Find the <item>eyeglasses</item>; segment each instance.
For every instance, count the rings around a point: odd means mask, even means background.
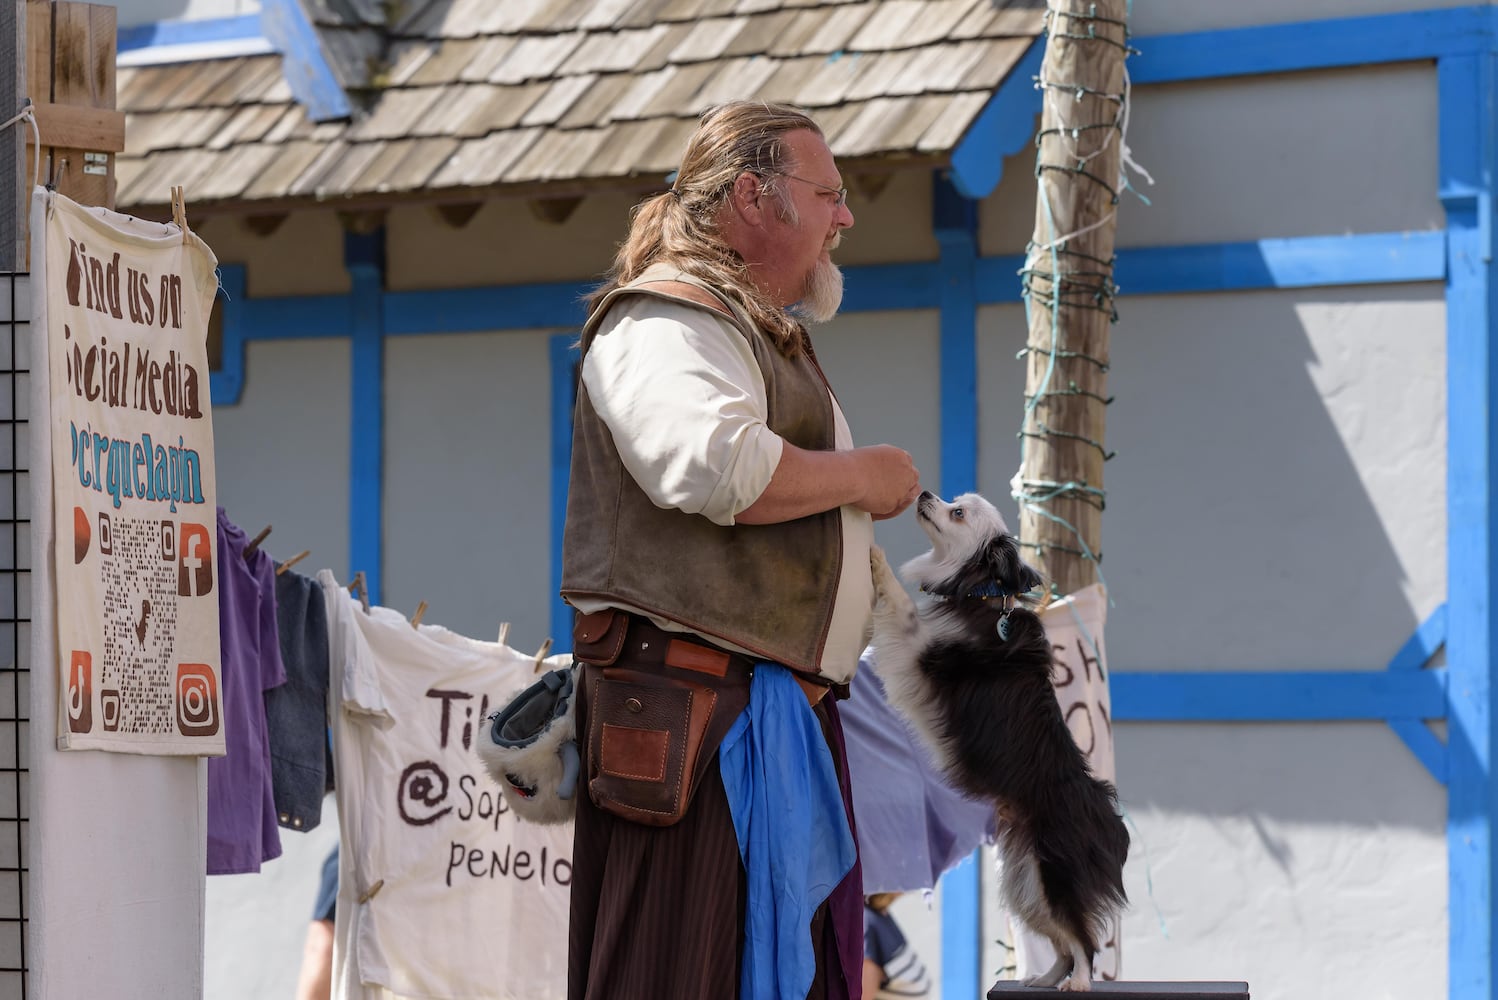
[[[848,191],[847,187],[836,188],[798,176],[782,172],[777,172],[781,176],[803,182],[837,195],[836,207],[840,208],[846,205]]]

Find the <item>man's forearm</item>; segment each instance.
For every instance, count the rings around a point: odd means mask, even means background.
[[[919,474],[906,451],[884,444],[843,451],[808,451],[786,443],[770,483],[756,501],[737,515],[736,522],[748,524],[780,523],[850,504],[876,517],[890,516],[906,508],[919,493]]]
[[[780,460],[767,487],[755,501],[736,516],[735,521],[742,524],[772,524],[796,519],[859,502],[865,489],[858,455],[852,451],[810,451],[785,443]]]

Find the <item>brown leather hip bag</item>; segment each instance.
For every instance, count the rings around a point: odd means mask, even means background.
[[[650,826],[669,826],[681,820],[722,739],[748,703],[754,659],[705,644],[696,636],[665,632],[640,616],[609,609],[578,617],[574,626],[574,657],[582,665],[588,793],[595,806],[619,817]]]

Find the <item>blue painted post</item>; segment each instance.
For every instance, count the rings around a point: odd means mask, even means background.
[[[933,178],[933,227],[940,249],[940,493],[947,498],[977,489],[977,310],[976,273],[978,256],[977,203],[959,193],[948,178],[938,175]],[[975,855],[942,877],[942,934],[941,985],[943,997],[969,1000],[980,985],[981,925],[979,901],[980,868]]]
[[[357,571],[364,571],[370,601],[377,603],[381,598],[381,577],[383,510],[383,438],[384,312],[385,236],[383,228],[371,234],[345,234],[345,261],[352,283],[350,302],[352,408],[351,425],[349,520],[350,580]]]
[[[941,460],[940,491],[946,499],[977,488],[977,357],[976,338],[977,304],[976,280],[977,262],[977,202],[961,195],[946,178],[939,175],[933,181],[933,231],[940,248],[940,418]]]
[[[554,652],[571,652],[572,609],[560,596],[563,541],[570,475],[573,410],[575,398],[575,370],[580,354],[575,345],[578,338],[575,332],[551,335],[549,341],[551,400],[551,632]]]
[[[1495,417],[1493,391],[1497,373],[1492,342],[1498,317],[1498,284],[1494,261],[1495,57],[1491,51],[1444,57],[1438,64],[1440,108],[1440,194],[1447,214],[1448,598],[1449,729],[1448,785],[1449,997],[1453,1000],[1490,1000],[1495,991],[1494,852],[1491,821],[1497,804],[1490,768],[1495,733],[1491,665],[1498,648],[1493,609],[1498,560],[1494,558]]]
[[[215,406],[231,405],[238,402],[244,378],[246,344],[255,328],[247,317],[246,289],[247,285],[246,268],[241,264],[230,264],[219,267],[221,323],[220,367],[210,373],[210,399]]]

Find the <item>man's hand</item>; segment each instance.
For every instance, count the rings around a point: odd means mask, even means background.
[[[864,482],[864,492],[854,504],[878,520],[894,517],[906,510],[920,494],[919,473],[908,453],[894,446],[883,444],[854,449],[853,454],[859,458]]]

